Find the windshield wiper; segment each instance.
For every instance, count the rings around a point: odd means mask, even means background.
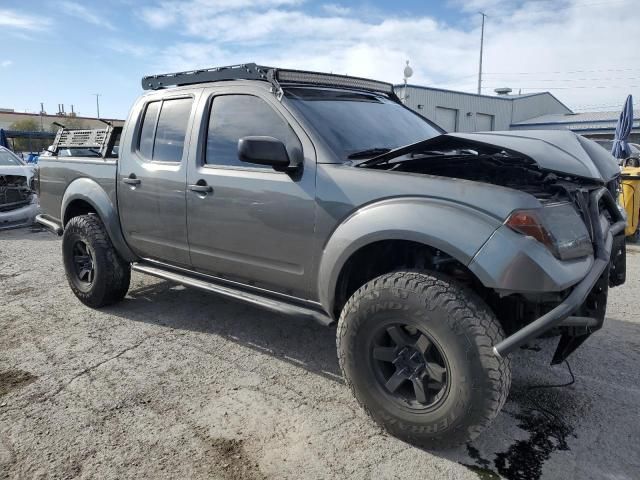
[[[372,157],[390,152],[392,148],[382,147],[376,147],[356,152],[348,155],[347,159],[359,159]]]

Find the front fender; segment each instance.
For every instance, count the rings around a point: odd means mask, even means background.
[[[102,221],[114,246],[123,259],[130,262],[136,261],[138,258],[130,249],[123,237],[116,205],[114,205],[107,193],[96,181],[89,178],[78,178],[70,183],[66,189],[61,202],[61,218],[64,223],[66,217],[65,213],[72,202],[79,200],[83,201],[92,206]]]
[[[358,210],[345,219],[334,231],[324,246],[320,262],[318,280],[318,293],[320,302],[327,312],[332,313],[334,305],[334,295],[339,275],[348,259],[361,248],[375,242],[385,240],[406,240],[424,244],[439,249],[467,266],[475,254],[501,224],[501,220],[462,204],[436,199],[417,197],[411,198],[389,199],[366,206]]]

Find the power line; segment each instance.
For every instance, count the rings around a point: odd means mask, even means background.
[[[591,85],[573,86],[561,86],[557,87],[551,86],[520,86],[516,85],[511,88],[516,88],[532,90],[543,90],[545,89],[550,90],[573,89],[601,89],[624,88],[640,88],[640,85],[617,85],[597,86]],[[483,89],[487,89],[500,88],[500,85],[497,85],[493,87],[482,87]]]
[[[540,71],[518,72],[484,72],[483,75],[519,75],[548,74],[564,74],[587,73],[592,73],[615,72],[636,71],[640,71],[640,68],[628,68],[624,69],[611,69],[589,70],[581,70],[559,71]]]
[[[526,3],[522,4],[520,7],[508,14],[501,14],[493,12],[491,14],[492,17],[503,18],[510,18],[517,14],[548,13],[571,9],[575,7],[579,8],[596,6],[609,5],[612,3],[625,3],[635,0],[609,0],[605,2],[581,3],[573,3],[563,6],[558,6],[550,0],[541,0],[527,3],[548,3],[553,8],[532,10],[522,7],[528,4]]]
[[[542,82],[563,82],[596,81],[609,81],[632,80],[639,80],[640,77],[600,77],[598,78],[583,78],[563,79],[559,78],[553,79],[542,79],[540,78],[534,79],[529,78],[525,81]],[[516,82],[521,80],[509,80],[507,76],[499,78],[492,78],[491,81]]]

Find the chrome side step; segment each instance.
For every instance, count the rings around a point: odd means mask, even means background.
[[[235,299],[277,312],[297,316],[302,316],[311,318],[325,326],[334,323],[332,319],[324,313],[301,305],[296,305],[265,296],[224,286],[205,280],[174,271],[143,263],[132,263],[132,270],[168,280],[187,286],[196,288],[221,295],[230,298]]]
[[[63,230],[61,226],[56,222],[48,218],[44,214],[40,214],[35,217],[36,223],[40,224],[59,236],[63,235]]]

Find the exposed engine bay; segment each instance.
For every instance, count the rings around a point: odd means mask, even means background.
[[[558,200],[556,196],[562,193],[556,182],[560,179],[556,174],[541,171],[534,163],[525,158],[512,156],[503,152],[491,154],[483,154],[475,153],[446,153],[415,155],[410,159],[387,164],[389,170],[401,172],[417,173],[462,179],[497,185],[515,189],[532,194],[542,201]]]
[[[450,133],[431,138],[424,141],[391,150],[359,163],[356,167],[382,169],[463,179],[498,185],[530,193],[542,201],[551,200],[564,191],[584,187],[591,188],[605,184],[615,196],[614,186],[621,174],[616,162],[607,152],[592,141],[569,132],[553,131],[523,131],[516,132]]]
[[[0,175],[0,212],[8,211],[22,207],[31,203],[34,193],[31,187],[28,183],[28,177],[21,175]]]

